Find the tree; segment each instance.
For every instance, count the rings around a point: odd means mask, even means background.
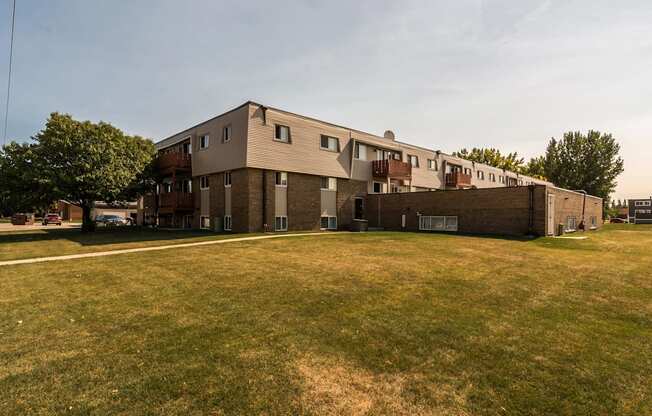
[[[4,214],[19,212],[26,212],[45,211],[51,203],[51,187],[37,177],[41,169],[34,151],[34,146],[12,142],[0,149],[0,199]]]
[[[545,168],[545,157],[541,156],[537,156],[539,157],[531,158],[527,165],[522,168],[521,173],[536,178],[543,180],[547,180]]]
[[[122,131],[105,122],[93,123],[89,121],[78,121],[66,114],[52,113],[46,123],[45,128],[33,137],[34,143],[23,145],[13,143],[6,147],[1,166],[9,172],[13,172],[15,176],[8,181],[8,189],[12,196],[26,189],[38,189],[42,198],[52,202],[60,199],[64,199],[80,206],[83,212],[82,231],[92,231],[95,226],[90,214],[96,200],[112,202],[130,200],[142,193],[153,182],[150,177],[152,171],[150,167],[155,155],[155,147],[151,141],[138,136],[125,135]],[[17,154],[23,154],[22,158],[11,158]]]
[[[524,159],[519,157],[516,152],[503,155],[499,150],[492,148],[473,148],[470,152],[464,148],[458,152],[454,152],[453,156],[459,157],[473,162],[480,163],[499,168],[516,172],[521,172],[524,165]]]
[[[545,176],[558,186],[569,189],[585,190],[589,194],[601,197],[607,202],[616,185],[616,178],[624,171],[624,162],[619,155],[620,147],[611,134],[602,133],[598,131],[591,130],[585,135],[579,132],[568,132],[564,134],[563,139],[559,140],[552,138],[547,148],[545,156]]]

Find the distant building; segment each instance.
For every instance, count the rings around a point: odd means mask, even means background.
[[[119,203],[108,203],[101,201],[96,201],[93,209],[91,212],[91,218],[95,219],[99,215],[116,215],[125,218],[131,218],[135,222],[137,218],[137,202]],[[59,200],[56,204],[56,211],[61,216],[64,221],[82,221],[82,208],[71,202],[63,200]]]
[[[630,199],[628,204],[629,210],[629,222],[635,224],[652,224],[652,197],[646,199]]]

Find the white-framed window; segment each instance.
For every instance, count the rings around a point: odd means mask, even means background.
[[[408,160],[412,167],[417,168],[419,167],[419,163],[418,156],[414,155],[408,155]]]
[[[505,184],[505,176],[501,175],[499,175],[499,181],[501,184]]]
[[[323,135],[321,135],[320,145],[320,149],[334,152],[338,152],[340,151],[339,144],[339,139],[335,137]]]
[[[278,216],[276,217],[275,218],[275,231],[287,231],[288,227],[288,221],[287,216]]]
[[[478,170],[477,173],[477,178],[480,180],[484,180],[485,176],[484,173],[484,171]]]
[[[428,169],[431,170],[436,171],[438,170],[438,166],[436,160],[432,159],[428,159]]]
[[[472,173],[472,170],[469,168],[464,168],[464,174],[469,175],[473,174]]]
[[[227,187],[231,187],[232,183],[231,172],[224,172],[224,186]]]
[[[652,212],[652,210],[648,209],[636,209],[635,212],[637,214],[651,214]]]
[[[288,126],[276,124],[275,127],[275,140],[286,143],[291,143],[291,140],[290,127]]]
[[[225,231],[231,231],[232,229],[232,219],[231,215],[225,215],[223,219],[223,227]]]
[[[337,228],[337,217],[335,216],[322,216],[320,219],[320,229],[323,230],[336,230]]]
[[[205,229],[209,229],[210,227],[210,218],[207,216],[200,216],[200,228]]]
[[[419,216],[419,230],[426,231],[441,231],[456,232],[458,229],[458,216]]]
[[[565,231],[569,232],[576,231],[577,223],[576,217],[574,216],[568,216],[566,220],[566,226]]]
[[[635,206],[650,206],[652,205],[652,201],[635,201]]]
[[[325,190],[336,191],[337,189],[337,178],[331,177],[321,177],[320,184],[320,188],[321,190]]]
[[[523,180],[521,179],[518,180],[518,185],[521,186],[523,186]]]
[[[383,183],[381,182],[373,182],[373,193],[383,193]]]
[[[590,219],[590,225],[591,229],[596,229],[597,227],[597,217],[595,216],[591,216]]]
[[[365,161],[367,160],[367,146],[361,143],[356,142],[354,155],[355,159]]]
[[[204,134],[199,136],[199,150],[208,148],[209,144],[209,140],[210,138],[208,134]]]
[[[233,125],[229,124],[223,127],[223,142],[225,143],[230,141],[232,137],[232,126]]]
[[[200,188],[201,190],[205,190],[209,189],[209,177],[207,176],[200,176]]]
[[[496,177],[495,173],[491,173],[490,171],[489,176],[489,180],[492,182],[496,182]]]
[[[288,179],[288,177],[287,172],[282,172],[278,171],[280,172],[275,172],[275,184],[276,186],[287,187]]]

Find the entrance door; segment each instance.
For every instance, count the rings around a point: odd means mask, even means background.
[[[555,196],[551,194],[548,194],[547,211],[547,235],[555,235],[555,223],[554,219],[555,207]]]
[[[359,198],[354,198],[354,219],[364,219],[364,200],[365,199],[357,197]]]

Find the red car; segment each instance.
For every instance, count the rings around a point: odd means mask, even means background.
[[[60,215],[55,213],[50,213],[52,214],[47,214],[43,219],[43,220],[42,224],[46,226],[51,224],[55,224],[60,226],[62,225],[62,221]]]

